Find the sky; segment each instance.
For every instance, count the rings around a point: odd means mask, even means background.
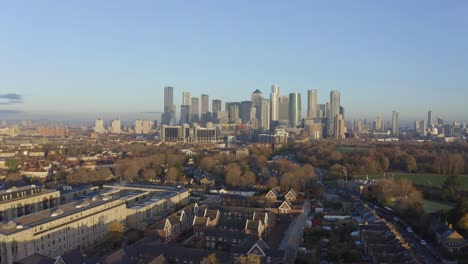
[[[250,0],[146,1],[93,0],[69,1],[0,1],[0,118],[14,118],[20,111],[32,116],[84,116],[92,118],[106,112],[108,116],[130,113],[163,111],[163,87],[169,85],[175,88],[175,102],[180,105],[182,91],[190,91],[192,96],[210,95],[210,100],[236,101],[247,100],[256,88],[268,96],[272,84],[279,84],[281,93],[301,92],[304,111],[308,89],[318,89],[319,103],[329,101],[329,91],[336,89],[341,92],[341,103],[345,107],[347,118],[374,118],[377,114],[389,119],[393,110],[397,110],[402,120],[425,119],[429,109],[448,120],[468,120],[468,1],[458,1],[300,1]]]

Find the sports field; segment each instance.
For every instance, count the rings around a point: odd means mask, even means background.
[[[397,173],[387,173],[385,178],[398,180],[403,179],[408,179],[414,184],[432,187],[436,187],[440,188],[448,176],[443,175],[431,174],[419,174]],[[460,180],[461,184],[460,189],[468,192],[468,175],[462,175],[458,176]],[[369,175],[369,179],[382,179],[385,177],[382,175]],[[364,179],[367,177],[364,175],[363,175],[356,177],[360,179]]]
[[[456,206],[453,204],[447,203],[429,200],[424,200],[424,211],[427,213],[432,213],[440,211],[448,211],[454,208]]]

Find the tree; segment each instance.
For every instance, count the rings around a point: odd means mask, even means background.
[[[209,156],[206,156],[201,159],[199,166],[202,170],[208,171],[212,171],[215,165],[215,159],[213,157]]]
[[[179,177],[179,171],[174,167],[170,167],[166,173],[165,178],[166,182],[173,183],[177,181]]]
[[[460,184],[461,186],[461,182],[458,176],[450,176],[443,182],[442,186],[441,195],[443,199],[450,201],[455,201],[460,197],[459,188]]]
[[[463,229],[468,229],[468,213],[465,213],[460,219],[457,224],[458,228]]]
[[[108,235],[110,239],[115,240],[121,240],[123,237],[125,229],[125,227],[123,223],[119,221],[114,221],[108,224]]]
[[[19,166],[19,161],[16,159],[8,159],[10,160],[6,160],[5,165],[7,166],[8,170],[13,172],[18,170]]]
[[[216,254],[213,253],[211,254],[206,257],[202,259],[201,264],[218,264],[218,260],[217,259]]]
[[[246,171],[242,177],[241,182],[242,186],[252,186],[256,184],[256,174],[251,171]]]
[[[235,163],[232,163],[225,167],[225,180],[226,184],[233,186],[239,186],[241,182],[240,179],[241,173],[241,169],[239,165]]]
[[[279,183],[277,177],[274,176],[268,179],[268,183],[267,184],[268,188],[273,188],[277,187]]]
[[[238,259],[240,264],[259,264],[261,263],[261,259],[260,256],[253,255],[249,255],[247,256],[240,256]]]

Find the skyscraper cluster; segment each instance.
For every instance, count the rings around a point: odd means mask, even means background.
[[[240,125],[246,125],[262,133],[270,133],[274,128],[281,127],[288,127],[292,128],[303,127],[307,127],[316,131],[311,131],[318,137],[345,138],[346,127],[343,108],[340,101],[341,94],[336,90],[331,91],[330,96],[330,101],[323,104],[318,104],[318,92],[316,89],[308,90],[307,95],[307,113],[305,117],[302,116],[302,102],[301,93],[293,92],[286,95],[280,93],[280,88],[277,84],[271,85],[271,92],[269,96],[265,96],[259,89],[254,90],[250,97],[250,100],[239,102],[225,102],[223,111],[221,99],[215,99],[211,101],[211,112],[209,106],[210,106],[209,95],[203,94],[199,97],[191,97],[190,91],[182,91],[182,101],[180,107],[180,114],[178,122],[176,122],[176,114],[174,100],[174,88],[169,86],[164,87],[164,111],[162,115],[162,125],[188,124],[191,125],[205,125],[209,123]]]

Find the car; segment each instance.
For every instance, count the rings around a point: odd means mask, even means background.
[[[395,217],[393,218],[395,222],[398,222],[399,220],[399,218],[397,217]]]
[[[411,227],[407,227],[406,231],[407,229],[407,232],[412,233],[413,231]]]
[[[420,243],[423,245],[427,245],[427,242],[425,240],[421,240]]]

